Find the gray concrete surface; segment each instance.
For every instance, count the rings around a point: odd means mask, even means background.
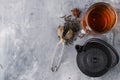
[[[53,51],[55,46],[58,41],[56,29],[57,29],[58,25],[63,24],[63,20],[58,17],[60,17],[66,14],[66,15],[70,14],[70,10],[75,7],[76,7],[82,10],[82,11],[89,6],[89,5],[99,1],[103,1],[111,3],[118,11],[120,7],[120,1],[118,0],[67,0],[0,0],[0,64],[1,64],[3,68],[1,69],[0,67],[0,80],[120,80],[120,63],[115,67],[108,72],[103,76],[98,78],[92,78],[88,77],[81,72],[78,68],[76,64],[76,56],[77,54],[74,48],[75,44],[84,44],[84,42],[89,38],[94,36],[84,37],[84,38],[80,40],[79,38],[73,45],[65,47],[65,53],[63,57],[61,66],[60,67],[59,71],[55,72],[56,73],[51,72],[50,68],[51,66],[51,61],[53,57]],[[114,46],[120,54],[120,20],[118,20],[118,23],[114,32],[115,33],[114,37],[115,39]],[[106,34],[109,38],[110,33]],[[99,36],[100,38],[104,36]],[[117,15],[120,17],[120,14]]]

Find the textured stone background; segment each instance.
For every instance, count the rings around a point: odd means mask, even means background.
[[[82,73],[81,72],[78,68],[76,64],[76,56],[77,54],[74,48],[74,45],[80,43],[78,44],[83,44],[89,37],[93,37],[94,36],[84,37],[82,40],[78,39],[75,43],[75,44],[65,48],[65,54],[64,54],[61,66],[58,72],[54,73],[50,70],[51,65],[51,61],[53,57],[53,53],[54,47],[58,41],[57,34],[56,30],[58,25],[63,24],[63,20],[58,17],[60,17],[66,14],[66,15],[70,14],[70,10],[75,7],[81,9],[83,13],[88,6],[96,2],[103,1],[111,3],[117,10],[118,12],[118,16],[120,17],[119,11],[120,5],[120,1],[118,0],[0,0],[0,64],[2,64],[3,68],[2,70],[0,67],[0,80],[120,80],[120,63],[106,74],[104,76],[97,78],[92,78],[88,77]],[[114,36],[115,43],[114,41],[114,46],[120,54],[120,20],[118,20],[118,25],[117,23],[116,28],[114,31],[115,35]],[[111,35],[109,33],[105,35],[109,36],[108,37]],[[100,38],[105,36],[99,36]]]

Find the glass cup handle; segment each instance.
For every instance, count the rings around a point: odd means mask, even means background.
[[[87,35],[91,33],[91,32],[88,27],[85,20],[85,17],[83,17],[82,21],[81,19],[81,24],[82,28],[78,34],[78,37],[81,38],[82,38]]]

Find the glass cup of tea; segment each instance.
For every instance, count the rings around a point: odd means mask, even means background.
[[[82,28],[86,35],[87,34],[93,35],[97,35],[101,34],[106,33],[112,29],[113,29],[116,23],[118,18],[115,8],[114,8],[108,3],[102,2],[98,2],[94,4],[89,7],[83,16],[83,17],[81,21]]]

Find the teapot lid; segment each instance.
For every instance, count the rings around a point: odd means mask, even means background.
[[[110,47],[109,49],[107,44],[106,46],[106,41],[104,45],[104,41],[97,39],[93,38],[95,39],[92,39],[88,40],[84,46],[80,48],[82,48],[82,51],[79,51],[77,57],[77,64],[81,71],[87,75],[93,77],[98,77],[106,73],[113,64],[113,62],[115,62],[114,64],[118,63],[118,59],[114,58],[115,59],[117,60],[115,61],[113,61],[113,51],[112,53],[113,49],[111,52]]]

